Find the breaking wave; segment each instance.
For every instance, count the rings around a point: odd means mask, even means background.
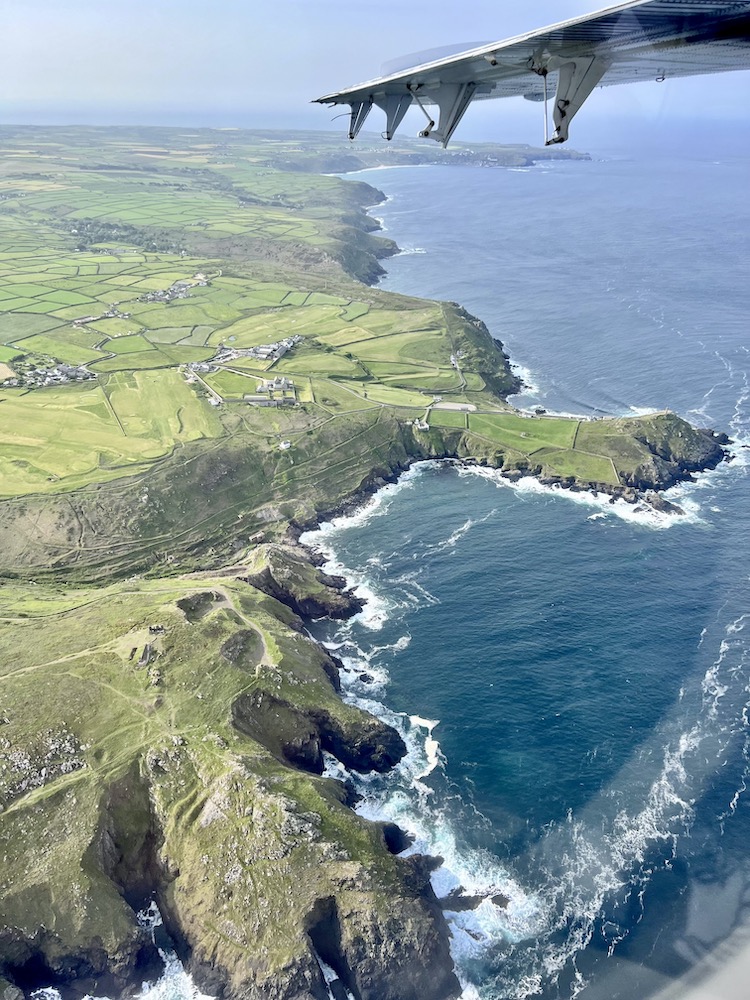
[[[362,798],[357,810],[366,818],[395,821],[415,839],[409,852],[427,853],[443,860],[431,878],[437,897],[479,897],[474,909],[445,907],[452,936],[452,951],[466,1000],[522,1000],[553,988],[570,997],[578,996],[589,980],[576,963],[596,937],[611,954],[630,932],[630,920],[622,911],[623,899],[641,899],[656,866],[669,864],[696,817],[696,807],[738,739],[748,740],[750,660],[746,635],[747,613],[724,625],[716,656],[699,677],[684,683],[677,704],[606,789],[561,821],[550,823],[536,844],[523,855],[509,860],[475,844],[466,829],[487,830],[490,824],[453,782],[449,761],[440,743],[441,721],[420,715],[418,703],[399,713],[387,705],[392,671],[412,642],[408,629],[410,612],[436,598],[429,589],[429,558],[457,549],[474,526],[494,515],[467,519],[446,537],[420,549],[420,568],[411,579],[413,602],[399,597],[399,576],[389,577],[387,559],[373,576],[351,569],[337,553],[338,543],[347,530],[389,510],[399,488],[389,487],[384,501],[308,534],[304,543],[323,550],[333,568],[364,588],[387,614],[380,622],[404,632],[395,642],[375,644],[366,614],[338,626],[331,638],[345,667],[342,676],[344,698],[395,726],[406,743],[408,754],[390,775],[345,775],[340,764],[331,760],[329,773],[352,780]],[[603,520],[611,515],[658,530],[676,524],[701,524],[700,507],[689,495],[721,483],[732,471],[724,466],[674,493],[690,512],[681,518],[635,509],[628,504],[543,486],[531,478],[513,484],[492,470],[458,466],[459,476],[479,476],[518,493],[558,493],[574,502],[598,508],[588,519]],[[747,784],[745,774],[726,803],[727,814],[733,814]],[[405,488],[411,488],[428,464],[413,467]],[[698,648],[709,638],[704,628]]]

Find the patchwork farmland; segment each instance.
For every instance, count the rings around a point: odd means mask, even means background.
[[[287,144],[270,151],[266,140],[254,134],[201,131],[188,136],[174,130],[7,129],[0,155],[0,496],[11,497],[71,490],[142,471],[192,441],[221,439],[245,426],[265,448],[277,448],[280,421],[272,406],[294,404],[298,437],[325,422],[385,407],[402,421],[445,432],[463,432],[483,452],[498,453],[560,475],[618,483],[611,436],[592,429],[577,437],[577,421],[521,417],[503,401],[513,382],[499,348],[457,306],[377,292],[346,275],[376,269],[376,257],[392,250],[386,241],[365,232],[371,227],[362,208],[373,195],[365,185],[279,169],[291,152]],[[277,355],[253,350],[284,341],[295,344]],[[273,379],[289,387],[274,397]]]

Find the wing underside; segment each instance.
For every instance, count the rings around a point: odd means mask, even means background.
[[[730,71],[750,68],[750,0],[729,3],[722,0],[632,0],[599,13],[561,23],[552,27],[429,62],[318,99],[318,104],[351,105],[350,138],[355,138],[374,104],[386,113],[386,138],[391,138],[410,106],[417,105],[424,111],[428,125],[421,134],[447,144],[468,105],[472,100],[522,96],[535,101],[553,100],[554,135],[548,142],[562,142],[567,138],[570,121],[595,87]],[[438,123],[428,109],[438,107]]]

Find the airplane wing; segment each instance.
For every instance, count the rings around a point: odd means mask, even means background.
[[[750,68],[750,0],[630,0],[607,9],[506,40],[431,61],[317,99],[318,104],[351,106],[349,137],[355,139],[374,105],[386,114],[384,137],[390,141],[411,105],[420,107],[428,121],[420,135],[447,145],[471,100],[518,96],[545,103],[545,141],[549,144],[567,141],[570,122],[595,87]],[[553,100],[554,134],[547,136],[547,99]],[[437,124],[434,117],[431,108],[437,108]]]

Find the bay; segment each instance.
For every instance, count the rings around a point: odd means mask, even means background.
[[[384,288],[459,302],[481,318],[505,345],[529,385],[516,402],[561,412],[624,414],[668,407],[698,423],[728,431],[735,441],[733,462],[670,493],[688,511],[686,518],[637,515],[632,508],[550,491],[528,480],[513,488],[495,474],[429,463],[413,469],[354,516],[323,527],[309,539],[370,598],[363,616],[320,632],[347,663],[346,696],[399,726],[411,751],[393,776],[358,779],[365,814],[392,817],[417,837],[416,848],[445,858],[433,881],[439,895],[457,887],[489,897],[474,912],[450,914],[454,951],[467,997],[649,997],[697,967],[746,921],[750,892],[748,776],[750,485],[748,478],[748,214],[744,160],[607,158],[513,171],[431,167],[358,173],[390,196],[375,212],[405,252],[389,261]]]

